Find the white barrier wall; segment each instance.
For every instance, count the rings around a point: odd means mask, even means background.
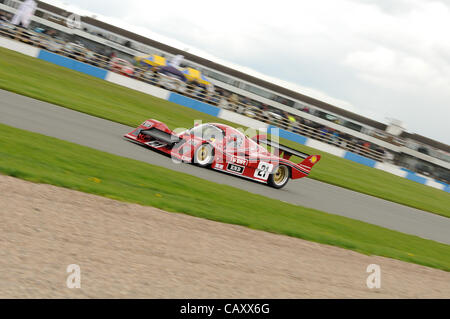
[[[438,189],[443,189],[443,184],[436,182],[435,181],[428,178],[425,185]]]
[[[406,177],[407,173],[406,171],[402,170],[398,167],[394,165],[388,163],[384,163],[378,162],[375,167],[376,168],[392,174],[402,177]]]
[[[109,82],[117,84],[137,91],[157,97],[166,100],[168,100],[170,92],[166,90],[131,78],[112,72],[108,72],[105,80]]]
[[[19,42],[18,41],[2,37],[0,37],[0,46],[26,55],[34,57],[37,57],[40,51],[40,49],[36,47]]]
[[[344,157],[346,151],[342,149],[335,146],[324,143],[316,140],[308,139],[305,145],[309,147],[324,151],[339,157]]]
[[[244,126],[256,129],[266,129],[269,125],[265,123],[248,117],[237,113],[222,109],[220,112],[218,117],[224,120],[228,121]]]

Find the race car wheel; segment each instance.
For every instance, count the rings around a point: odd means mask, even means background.
[[[272,174],[269,176],[268,180],[268,184],[273,187],[279,189],[283,187],[288,183],[290,175],[290,172],[288,167],[284,165],[279,165],[274,169]]]
[[[194,163],[198,165],[198,166],[205,167],[209,166],[213,161],[214,157],[214,152],[213,147],[209,144],[203,144],[197,148],[194,155]]]

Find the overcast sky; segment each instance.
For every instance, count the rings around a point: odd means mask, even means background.
[[[44,0],[74,10],[84,10],[97,14],[99,19],[118,25],[177,47],[235,67],[241,70],[266,76],[287,87],[385,123],[392,117],[401,120],[408,131],[420,134],[450,144],[450,0],[335,0],[221,1],[186,0],[158,1],[130,0],[125,1],[81,0]]]

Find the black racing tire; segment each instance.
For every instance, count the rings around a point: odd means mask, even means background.
[[[279,189],[283,188],[288,182],[290,178],[290,170],[288,166],[284,165],[280,165],[276,166],[273,171],[269,176],[268,181],[268,185],[274,188]]]
[[[214,149],[212,145],[207,143],[205,143],[196,148],[193,158],[193,163],[201,167],[209,167],[212,163],[214,159]]]

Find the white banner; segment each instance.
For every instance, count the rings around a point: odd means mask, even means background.
[[[25,0],[20,6],[13,18],[11,22],[15,25],[17,25],[21,24],[26,28],[28,27],[31,21],[31,19],[37,7],[37,3],[33,0]]]

